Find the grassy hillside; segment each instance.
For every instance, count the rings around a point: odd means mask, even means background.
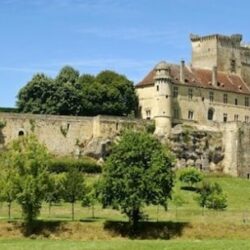
[[[228,197],[228,208],[224,211],[220,211],[206,210],[204,216],[196,200],[198,194],[194,192],[188,191],[181,189],[181,183],[177,182],[175,186],[174,193],[182,197],[185,202],[183,206],[176,208],[172,202],[170,202],[168,212],[159,207],[151,206],[144,209],[148,216],[148,220],[142,224],[140,232],[136,237],[139,239],[178,239],[185,240],[192,239],[201,240],[206,240],[208,247],[203,249],[214,249],[215,244],[214,239],[229,240],[234,239],[236,240],[249,239],[250,231],[250,181],[241,179],[229,177],[219,177],[210,176],[205,177],[211,181],[217,182],[222,186]],[[62,203],[52,207],[51,214],[49,214],[48,204],[44,204],[39,218],[41,221],[36,234],[35,238],[40,238],[80,240],[124,240],[130,236],[127,230],[127,218],[118,211],[110,209],[104,209],[99,205],[95,207],[95,219],[91,218],[92,212],[90,208],[83,208],[80,203],[76,203],[76,222],[70,222],[71,216],[71,208],[70,204]],[[2,204],[0,208],[0,238],[5,239],[23,239],[21,223],[21,214],[20,207],[14,204],[12,211],[14,222],[9,224],[7,221],[7,208],[6,204]],[[108,244],[99,242],[95,244],[100,248],[93,246],[86,249],[106,249],[101,247]],[[183,241],[177,244],[175,249],[185,249],[185,242]],[[140,242],[134,243],[137,249],[151,249],[149,243],[148,248],[142,247]],[[37,243],[37,250],[43,242],[47,248],[47,243],[50,250],[48,241]],[[91,182],[99,176],[92,176],[88,178],[88,182]],[[193,249],[200,244],[195,242],[187,244],[194,244]],[[163,243],[158,242],[160,250]],[[85,249],[84,245],[81,245],[81,249]],[[8,240],[6,244],[12,244]],[[128,248],[116,248],[114,249],[126,249]],[[26,244],[30,244],[28,240]],[[177,248],[180,246],[184,248]]]

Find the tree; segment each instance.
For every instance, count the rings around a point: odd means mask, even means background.
[[[16,196],[17,202],[21,205],[25,222],[28,225],[32,226],[32,222],[36,219],[40,211],[43,200],[44,201],[48,186],[49,182],[49,174],[47,170],[49,158],[49,155],[46,149],[43,145],[39,144],[38,140],[32,135],[30,136],[26,136],[12,142],[7,148],[5,159],[6,159],[3,164],[5,168],[9,168],[15,176],[15,180]]]
[[[176,218],[177,220],[178,212],[178,207],[179,207],[183,206],[185,202],[182,196],[175,194],[173,197],[172,201],[175,206],[175,211]]]
[[[71,168],[65,175],[65,176],[62,182],[63,193],[63,197],[65,201],[71,203],[71,207],[72,221],[74,220],[74,205],[77,200],[82,200],[86,193],[86,188],[85,186],[83,174],[80,172],[75,168]]]
[[[100,114],[111,115],[123,115],[125,116],[136,111],[138,102],[133,83],[124,76],[112,71],[104,71],[95,76],[84,74],[80,76],[78,71],[69,66],[64,66],[55,79],[50,78],[42,74],[35,75],[30,82],[19,91],[17,105],[20,112],[38,113],[45,114],[74,115],[86,115],[91,116]]]
[[[59,203],[62,197],[62,189],[63,191],[62,185],[63,175],[61,174],[50,174],[50,181],[48,187],[48,189],[46,193],[45,200],[48,203],[49,207],[49,217],[51,214],[51,208],[54,202],[55,203]]]
[[[220,185],[217,183],[212,184],[208,182],[203,182],[200,191],[200,195],[198,199],[199,204],[203,209],[203,215],[204,213],[204,209],[205,207],[209,209],[220,210],[224,210],[227,206],[227,198],[222,189]]]
[[[128,216],[131,225],[135,229],[140,219],[142,219],[142,208],[146,205],[161,205],[166,208],[167,204],[167,200],[171,197],[171,192],[173,185],[173,174],[172,170],[173,164],[173,159],[167,150],[166,151],[158,140],[151,135],[143,132],[126,131],[122,136],[119,142],[113,146],[112,153],[107,159],[104,168],[103,178],[101,182],[101,199],[104,207],[110,206],[121,211]]]
[[[189,185],[189,187],[193,187],[193,185],[203,180],[203,176],[199,170],[194,167],[188,167],[186,168],[185,168],[180,171],[179,180]]]
[[[18,100],[17,105],[20,112],[28,113],[43,114],[57,114],[57,107],[56,109],[57,102],[54,98],[54,94],[56,91],[56,87],[54,83],[53,79],[43,74],[36,74],[32,79],[32,80],[27,83],[27,85],[22,88],[19,92],[17,96]]]
[[[17,195],[16,174],[13,168],[5,168],[5,166],[1,166],[0,179],[0,200],[6,202],[7,202],[8,208],[8,219],[10,222],[11,218],[11,209],[13,201],[15,201]]]
[[[88,187],[88,190],[86,196],[83,197],[82,204],[83,207],[91,207],[92,217],[93,220],[95,217],[95,207],[99,199],[100,191],[100,187],[99,182],[95,182],[93,185]]]

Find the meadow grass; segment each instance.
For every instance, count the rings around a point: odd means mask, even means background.
[[[184,201],[183,206],[176,208],[171,200],[167,211],[160,207],[154,206],[145,207],[144,212],[148,215],[147,224],[145,224],[145,231],[137,238],[142,239],[199,239],[206,240],[218,239],[223,240],[227,239],[244,240],[248,239],[250,234],[250,181],[243,179],[224,176],[220,177],[211,176],[207,176],[206,179],[220,184],[227,195],[228,199],[228,208],[224,211],[205,210],[204,216],[202,210],[199,206],[197,200],[198,194],[194,192],[181,189],[182,184],[177,180],[174,190],[174,194],[180,195]],[[123,233],[126,227],[127,218],[117,210],[107,209],[103,209],[100,204],[95,207],[95,219],[91,218],[92,214],[91,208],[83,208],[79,201],[75,207],[75,214],[76,222],[71,223],[71,205],[63,202],[52,207],[50,215],[47,203],[43,205],[39,218],[46,226],[38,234],[35,238],[40,237],[54,239],[89,240],[110,240],[114,239],[119,240],[126,239],[130,236]],[[13,223],[7,223],[7,208],[6,204],[1,204],[0,209],[0,238],[11,239],[18,239],[23,238],[20,228],[21,220],[22,216],[20,208],[17,204],[13,204],[12,213]],[[98,177],[96,176],[91,176],[86,180],[90,183]],[[56,228],[49,229],[52,224]]]
[[[84,242],[78,241],[62,241],[40,240],[0,240],[0,249],[9,250],[25,250],[29,249],[36,250],[53,250],[57,249],[64,250],[165,250],[169,249],[174,250],[240,250],[250,250],[250,241],[236,240],[213,240],[197,241],[199,240],[191,241],[190,240],[184,241],[180,240],[180,241],[175,240],[173,241],[148,241],[150,240],[142,241],[121,240],[117,241],[88,241]]]

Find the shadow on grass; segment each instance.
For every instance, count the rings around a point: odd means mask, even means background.
[[[93,217],[86,217],[88,218],[80,219],[80,222],[94,222],[101,221],[106,219],[106,217],[97,217],[91,218]]]
[[[181,189],[186,191],[197,192],[197,193],[200,192],[200,188],[196,187],[184,186],[182,187],[181,188]]]
[[[24,223],[16,222],[11,222],[14,226],[15,227],[21,231],[21,232],[25,237],[33,235],[40,235],[44,237],[49,237],[50,234],[59,230],[60,227],[63,222],[61,221],[46,221],[39,220],[35,221],[31,224],[28,225]]]
[[[132,230],[131,226],[130,226],[129,222],[115,221],[106,221],[104,225],[104,229],[109,231],[110,232],[115,235],[120,235],[123,237],[127,237],[135,239],[171,239],[178,236],[181,236],[184,228],[189,227],[189,223],[185,222],[141,222],[139,223],[136,231]]]

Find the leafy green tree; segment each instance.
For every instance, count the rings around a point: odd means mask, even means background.
[[[16,180],[17,182],[16,176],[17,178],[15,171],[14,172],[13,168],[5,168],[5,166],[1,166],[0,175],[0,200],[6,202],[8,206],[8,219],[10,222],[11,218],[11,209],[13,201],[17,200],[16,199],[17,193],[17,189]]]
[[[189,167],[182,169],[180,172],[179,179],[180,181],[185,183],[189,185],[189,187],[193,187],[193,185],[199,183],[201,180],[202,182],[203,176],[202,174],[197,168],[193,167]]]
[[[217,183],[212,184],[208,182],[203,182],[200,191],[200,195],[198,199],[199,204],[203,209],[203,215],[204,213],[204,209],[205,207],[209,209],[220,210],[224,210],[227,206],[227,197],[224,193],[221,186]]]
[[[75,202],[79,200],[83,200],[83,199],[86,194],[86,188],[83,174],[75,168],[73,168],[67,172],[62,182],[63,193],[63,197],[65,201],[71,203],[71,207],[72,221],[74,221],[74,217],[75,213],[74,212],[74,208]]]
[[[80,76],[79,72],[72,67],[70,66],[64,66],[60,71],[57,77],[56,77],[55,81],[60,84],[64,84],[67,83],[73,86],[78,88],[80,87],[79,82],[79,76]]]
[[[107,159],[104,168],[104,173],[101,185],[102,192],[101,195],[101,199],[104,207],[109,206],[121,210],[121,212],[127,215],[133,228],[135,229],[139,220],[142,219],[142,208],[147,205],[161,205],[166,208],[168,199],[171,195],[171,191],[173,186],[173,171],[172,173],[173,159],[168,152],[164,149],[160,142],[151,135],[141,132],[126,131],[122,136],[117,144],[113,146],[112,153]]]
[[[27,85],[22,88],[19,92],[17,96],[18,98],[17,105],[20,112],[28,113],[43,114],[56,114],[57,112],[56,106],[58,101],[54,99],[54,94],[56,90],[56,87],[54,83],[53,79],[50,78],[43,74],[36,74],[32,79],[32,80],[27,83]]]
[[[64,66],[61,70],[56,78],[52,79],[42,74],[35,75],[30,82],[19,91],[17,105],[20,112],[25,112],[47,114],[72,115],[91,115],[91,116],[100,114],[111,115],[127,115],[136,112],[138,102],[133,83],[124,76],[112,71],[103,71],[95,77],[91,75],[85,74],[79,76],[79,72],[70,66]]]
[[[89,207],[91,208],[92,216],[93,220],[95,217],[95,207],[99,200],[100,192],[100,187],[99,182],[95,182],[95,183],[87,188],[88,189],[87,194],[83,197],[82,204],[83,207]]]
[[[63,174],[50,174],[50,183],[49,181],[48,189],[46,193],[45,200],[48,203],[49,207],[49,217],[51,214],[51,209],[53,204],[55,203],[59,203],[62,198],[62,194],[63,188],[62,186]]]
[[[4,165],[12,170],[15,176],[16,188],[16,197],[17,201],[21,206],[25,222],[29,225],[32,225],[32,223],[39,213],[47,191],[49,182],[49,174],[47,170],[49,158],[49,155],[45,147],[39,143],[35,137],[33,135],[29,136],[26,136],[12,142],[7,148],[6,155]]]
[[[182,196],[180,195],[175,194],[173,197],[172,201],[175,206],[175,211],[176,213],[175,214],[177,220],[178,212],[178,207],[179,207],[183,206],[185,202]]]

